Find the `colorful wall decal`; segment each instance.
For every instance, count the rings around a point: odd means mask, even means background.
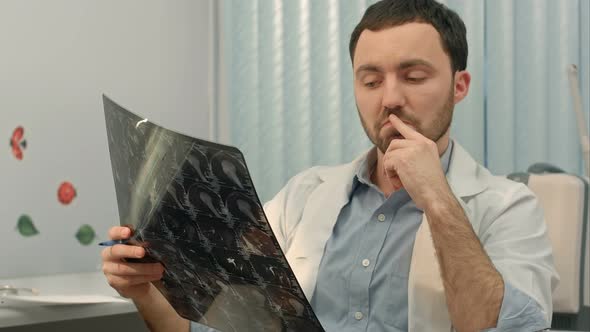
[[[69,182],[65,181],[60,184],[60,185],[58,189],[58,199],[62,204],[67,205],[71,203],[76,196],[77,194],[75,187]]]
[[[39,232],[36,228],[30,216],[24,214],[19,217],[17,224],[17,229],[22,236],[28,237],[33,236],[38,234]]]
[[[84,245],[88,245],[92,243],[94,241],[96,234],[93,228],[89,225],[82,225],[78,230],[75,236],[80,243],[80,244]]]
[[[24,129],[21,125],[14,130],[12,135],[10,139],[10,148],[11,146],[13,156],[18,160],[22,160],[23,158],[23,152],[25,148],[26,150],[27,145],[26,141],[24,138]]]

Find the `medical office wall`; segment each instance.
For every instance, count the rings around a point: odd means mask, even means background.
[[[270,199],[293,175],[313,165],[347,163],[370,145],[359,122],[353,95],[351,66],[348,51],[350,34],[366,8],[375,0],[289,0],[259,1],[221,0],[220,5],[220,115],[218,138],[243,148],[262,200]],[[549,162],[569,172],[582,174],[581,150],[567,77],[568,64],[578,65],[585,116],[589,120],[589,86],[590,0],[445,0],[441,2],[460,14],[466,24],[469,47],[468,69],[473,76],[468,97],[455,108],[452,136],[480,162],[497,174],[506,174],[524,170],[534,162]]]
[[[210,6],[208,1],[116,0],[2,0],[0,5],[0,138],[5,142],[0,154],[0,278],[98,270],[100,261],[98,242],[106,239],[108,227],[119,223],[106,137],[101,95],[105,93],[121,104],[168,128],[199,137],[209,138],[209,82]]]

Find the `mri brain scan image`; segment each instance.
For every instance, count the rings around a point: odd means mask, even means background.
[[[168,301],[182,317],[222,331],[324,331],[305,296],[272,231],[257,195],[242,154],[237,148],[191,137],[168,130],[130,112],[104,96],[105,116],[110,156],[121,225],[130,225],[135,230],[130,242],[145,247],[149,260],[161,262],[166,270],[163,279],[157,286]]]

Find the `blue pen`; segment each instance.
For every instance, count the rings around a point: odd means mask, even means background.
[[[111,240],[109,241],[101,242],[97,245],[102,246],[113,246],[117,244],[127,244],[128,242],[128,240]]]

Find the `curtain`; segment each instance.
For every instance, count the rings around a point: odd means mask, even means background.
[[[585,115],[588,122],[589,33],[588,28],[589,8],[587,0],[554,1],[550,0],[494,0],[485,2],[486,20],[485,38],[487,67],[486,74],[487,91],[486,120],[487,162],[492,171],[503,174],[515,171],[524,171],[531,164],[537,162],[549,162],[569,172],[583,174],[581,149],[571,95],[568,83],[567,68],[569,64],[576,64],[580,71],[580,82],[583,95]]]
[[[348,162],[370,146],[359,120],[353,94],[353,80],[348,48],[350,34],[367,7],[375,1],[348,0],[222,0],[219,7],[220,27],[220,108],[219,133],[226,134],[214,138],[239,147],[244,153],[250,172],[262,201],[268,200],[295,174],[314,165],[329,165]],[[567,84],[566,63],[578,63],[584,74],[581,87],[588,88],[588,43],[581,47],[582,29],[588,30],[588,2],[583,0],[552,1],[548,0],[448,0],[443,2],[462,17],[467,27],[469,48],[468,69],[473,77],[468,97],[456,107],[451,135],[479,161],[495,172],[503,174],[524,169],[533,162],[548,161],[573,172],[581,172],[581,160],[575,122]],[[588,114],[588,93],[584,93],[585,109]]]

